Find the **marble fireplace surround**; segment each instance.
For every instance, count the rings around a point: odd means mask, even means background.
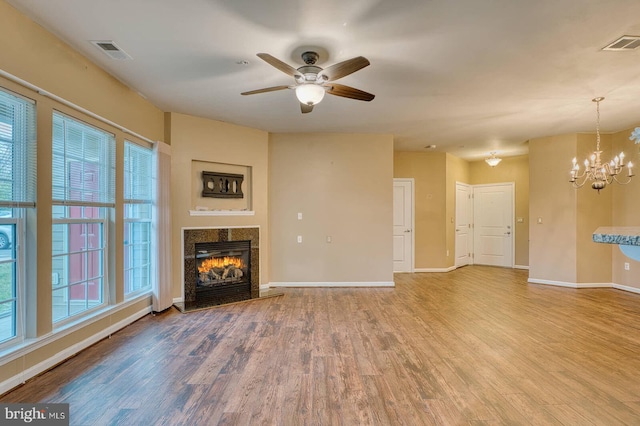
[[[183,252],[183,301],[178,307],[182,312],[186,311],[206,308],[223,304],[260,298],[260,237],[260,227],[213,227],[209,228],[182,228]],[[195,306],[196,285],[195,244],[207,242],[238,241],[247,241],[251,241],[251,289],[250,294],[240,300],[226,300],[206,306]]]

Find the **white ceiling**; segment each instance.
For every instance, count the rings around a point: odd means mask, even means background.
[[[505,156],[526,153],[529,138],[595,130],[595,96],[605,96],[601,109],[603,131],[616,131],[640,124],[640,49],[627,52],[600,51],[603,47],[623,35],[640,35],[640,0],[271,0],[7,0],[11,4],[74,47],[163,110],[201,116],[274,132],[346,132],[394,134],[396,150],[426,151],[425,145],[437,145],[436,151],[446,151],[466,159],[482,158],[494,150]],[[370,59],[371,65],[338,81],[377,95],[370,103],[327,95],[311,114],[301,114],[293,91],[286,90],[241,97],[243,91],[293,83],[293,79],[256,57],[257,52],[266,52],[298,68],[302,63],[298,54],[307,46],[319,46],[329,54],[317,64],[323,67],[360,55]],[[130,61],[111,60],[88,40],[112,40],[134,59]]]

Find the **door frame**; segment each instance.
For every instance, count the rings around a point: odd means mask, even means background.
[[[411,187],[411,206],[410,210],[411,214],[411,263],[409,273],[415,272],[415,178],[393,178],[393,183],[400,182],[409,183]]]
[[[475,236],[474,217],[474,185],[469,184],[459,181],[455,181],[456,194],[455,198],[456,202],[455,210],[454,234],[454,268],[457,268],[474,264],[474,240]],[[469,255],[468,258],[468,262],[464,265],[458,265],[456,256],[457,244],[457,232],[455,230],[458,226],[457,220],[458,214],[458,209],[457,196],[458,184],[467,187],[470,196],[469,209],[471,210],[466,213],[471,216],[467,218],[470,226],[468,233],[470,240],[470,246],[467,247]]]
[[[515,230],[515,182],[500,182],[502,183],[480,184],[476,185],[472,185],[474,197],[473,195],[474,213],[475,211],[475,187],[509,186],[511,191],[511,207],[510,205],[511,213],[511,250],[511,263],[510,267],[515,269],[515,237],[516,239]],[[475,241],[476,235],[475,216],[474,219],[473,227],[474,233],[474,246],[473,250],[474,256],[474,263],[475,261]]]

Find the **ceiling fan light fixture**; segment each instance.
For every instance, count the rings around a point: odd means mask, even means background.
[[[301,103],[307,105],[314,105],[319,103],[323,99],[325,94],[325,90],[323,87],[313,83],[307,83],[305,84],[298,85],[295,89],[296,96]]]

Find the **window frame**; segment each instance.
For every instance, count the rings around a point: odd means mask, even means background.
[[[123,267],[124,283],[123,281],[125,299],[133,298],[139,295],[152,290],[152,272],[153,262],[151,257],[152,253],[152,239],[153,225],[151,217],[143,219],[137,218],[127,218],[126,215],[127,207],[138,204],[149,205],[151,212],[152,202],[135,202],[133,203],[125,203],[124,205],[123,232],[125,232],[125,241],[123,254],[124,258]],[[128,274],[136,269],[140,269],[140,266],[131,266],[131,260],[128,268],[124,266],[126,263],[126,257],[128,253],[128,249],[133,247],[143,245],[139,243],[128,243],[127,240],[128,236],[126,233],[127,224],[133,224],[136,223],[144,223],[148,224],[148,239],[144,244],[147,248],[147,252],[149,256],[149,262],[143,265],[147,272],[148,282],[146,285],[131,291],[127,292],[127,274]]]
[[[66,225],[65,244],[65,252],[59,253],[54,248],[55,238],[52,238],[52,261],[57,258],[68,257],[67,263],[72,255],[85,254],[93,252],[100,251],[100,271],[101,285],[99,292],[101,302],[89,308],[88,287],[85,286],[85,309],[72,313],[69,305],[72,286],[81,283],[88,283],[92,277],[82,275],[82,280],[74,283],[70,283],[70,273],[65,274],[68,283],[63,287],[55,287],[51,282],[51,321],[54,329],[83,319],[113,303],[110,299],[112,284],[109,275],[110,267],[109,244],[110,236],[109,223],[115,209],[116,145],[116,135],[110,131],[54,109],[52,117],[52,162],[55,169],[56,162],[61,160],[65,163],[62,175],[62,185],[52,177],[52,225],[51,232],[53,237],[57,225]],[[73,172],[67,163],[69,159],[76,159],[80,168],[79,173],[94,173],[94,171],[86,172],[85,166],[100,164],[86,160],[85,149],[95,148],[85,146],[85,137],[92,137],[92,132],[96,132],[106,145],[99,147],[109,164],[98,166],[99,177],[105,182],[98,181],[98,189],[85,188],[84,176],[81,187],[73,187],[70,181]],[[79,251],[70,251],[70,225],[78,224],[87,226],[96,223],[101,225],[101,248],[97,249],[86,247]],[[69,140],[65,131],[61,152],[56,150],[56,126],[57,118],[63,119],[63,130],[68,122],[80,127],[82,139],[80,148],[82,155],[78,155],[75,151],[67,155],[68,143],[79,143]],[[61,288],[66,288],[67,307],[66,305],[67,316],[55,319],[54,294]],[[97,208],[98,217],[86,217],[86,208]],[[71,208],[81,208],[81,217],[72,217]],[[99,200],[84,201],[86,194],[97,194]],[[56,212],[56,208],[62,208],[64,213]],[[51,273],[55,273],[53,265]]]
[[[26,309],[26,221],[27,209],[34,209],[36,204],[37,166],[37,101],[1,85],[0,92],[5,100],[2,104],[8,107],[5,114],[8,133],[3,133],[0,139],[10,152],[11,169],[9,178],[4,177],[2,181],[8,183],[11,190],[10,199],[0,199],[0,209],[11,211],[10,216],[0,217],[0,225],[8,225],[12,227],[12,246],[7,249],[11,251],[8,258],[0,260],[0,264],[13,264],[11,283],[11,290],[13,297],[4,300],[13,305],[11,311],[13,316],[12,320],[13,326],[10,337],[0,341],[0,352],[23,342],[25,338]]]
[[[4,340],[0,340],[0,350],[14,345],[24,340],[24,316],[25,292],[24,288],[25,276],[25,257],[24,244],[21,242],[24,238],[24,221],[21,214],[22,209],[14,208],[12,217],[6,218],[0,218],[0,225],[14,225],[13,251],[14,255],[12,259],[0,259],[0,264],[15,263],[13,282],[14,300],[13,320],[14,324],[13,336]]]
[[[131,299],[148,292],[151,292],[153,287],[153,276],[152,276],[154,265],[152,254],[153,254],[153,233],[154,229],[153,222],[153,204],[154,196],[152,192],[147,199],[137,198],[127,198],[127,195],[131,195],[133,191],[129,186],[130,182],[128,180],[130,173],[127,169],[128,160],[127,156],[131,148],[135,149],[144,150],[148,157],[150,162],[149,167],[150,174],[148,175],[150,191],[153,191],[155,185],[154,175],[155,165],[153,148],[125,139],[124,144],[123,173],[124,177],[123,194],[123,225],[124,239],[123,262],[123,291],[125,299]],[[148,224],[148,238],[145,244],[148,256],[148,263],[143,265],[147,273],[147,281],[146,285],[128,292],[128,274],[141,267],[131,265],[133,264],[129,260],[129,267],[124,267],[127,263],[127,257],[129,249],[142,244],[136,243],[130,244],[127,233],[127,224],[133,224],[136,223],[144,223]],[[135,205],[144,205],[148,206],[149,214],[148,218],[132,218],[128,217],[129,208]]]

